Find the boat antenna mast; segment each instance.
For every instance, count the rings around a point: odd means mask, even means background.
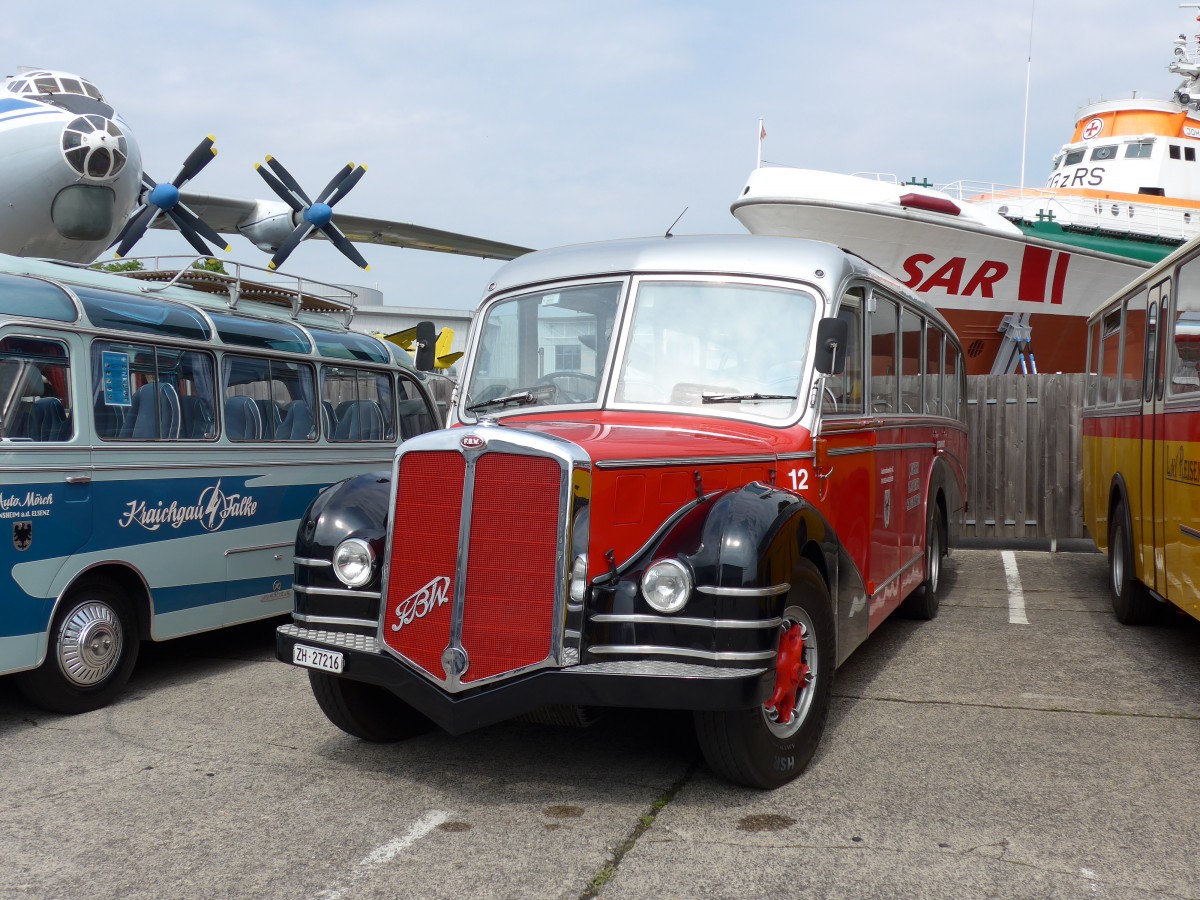
[[[1200,35],[1196,35],[1197,47],[1188,48],[1187,34],[1180,34],[1175,43],[1174,58],[1167,68],[1171,73],[1183,76],[1184,80],[1175,90],[1174,97],[1183,107],[1200,111]],[[1200,3],[1181,3],[1180,8],[1200,11]],[[1200,21],[1199,14],[1196,21]]]
[[[1027,59],[1027,67],[1025,93],[1024,114],[1021,159],[1020,190],[1023,198],[1026,182],[1026,163],[1031,74],[1035,0],[1031,0],[1031,8],[1029,32],[1029,45]]]

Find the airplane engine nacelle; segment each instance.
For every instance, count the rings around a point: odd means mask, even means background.
[[[258,200],[247,224],[238,223],[238,231],[264,252],[274,253],[295,229],[296,221],[292,210],[286,203],[276,201]]]

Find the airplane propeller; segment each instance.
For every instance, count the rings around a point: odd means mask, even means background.
[[[272,270],[278,268],[302,241],[319,229],[347,258],[365,270],[369,270],[369,264],[333,222],[333,208],[366,173],[366,166],[348,164],[334,176],[313,202],[282,164],[271,156],[266,156],[267,169],[256,163],[255,169],[278,196],[286,202],[298,216],[296,228],[279,247],[267,266]]]
[[[172,182],[156,183],[146,172],[142,173],[143,192],[139,209],[127,222],[110,246],[117,246],[116,257],[123,257],[161,214],[165,214],[198,253],[207,257],[212,254],[205,240],[228,252],[232,249],[221,236],[181,202],[179,189],[203,169],[216,155],[215,138],[210,135],[200,142],[186,159]]]

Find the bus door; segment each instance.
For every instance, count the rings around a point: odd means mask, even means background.
[[[1144,584],[1166,597],[1164,497],[1164,462],[1163,407],[1164,391],[1163,368],[1163,335],[1166,330],[1163,326],[1169,321],[1170,281],[1165,280],[1150,288],[1146,317],[1142,413],[1141,469],[1143,489],[1138,513],[1141,527],[1132,530],[1141,536]]]
[[[0,667],[7,669],[35,665],[47,629],[55,600],[62,588],[66,561],[89,540],[92,532],[90,435],[84,418],[76,415],[81,394],[72,381],[72,373],[87,372],[78,361],[84,358],[77,336],[43,333],[17,326],[0,336],[0,469],[0,585],[4,596],[16,600],[5,612],[0,627]],[[25,596],[38,602],[21,602]],[[5,647],[16,651],[16,659]]]
[[[1161,455],[1161,497],[1165,582],[1158,590],[1170,601],[1196,618],[1200,618],[1200,259],[1193,258],[1179,269],[1169,314],[1164,300],[1161,318],[1164,351],[1161,368],[1164,372]]]

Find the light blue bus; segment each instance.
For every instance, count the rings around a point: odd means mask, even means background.
[[[141,640],[163,640],[290,612],[296,522],[319,490],[346,477],[388,467],[398,442],[439,425],[434,399],[402,349],[351,329],[352,291],[229,263],[223,272],[160,265],[125,276],[44,261],[0,256],[0,637],[0,674],[11,674],[31,703],[71,714],[99,708],[117,696],[134,667]]]

